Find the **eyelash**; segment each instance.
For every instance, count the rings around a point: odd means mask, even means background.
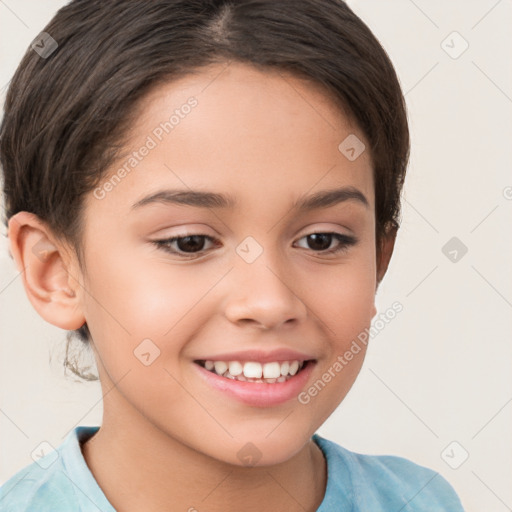
[[[324,255],[342,253],[348,250],[352,246],[356,245],[358,241],[355,237],[334,232],[322,232],[321,231],[307,234],[300,238],[299,241],[312,235],[333,235],[335,239],[340,242],[337,248],[320,251],[312,251]],[[185,259],[192,259],[195,255],[199,255],[203,252],[209,252],[203,250],[193,253],[182,253],[169,248],[170,244],[179,240],[190,237],[199,237],[206,238],[208,241],[215,242],[216,239],[207,235],[199,234],[190,234],[186,235],[178,236],[162,240],[156,240],[151,242],[159,248],[168,253],[177,255]]]

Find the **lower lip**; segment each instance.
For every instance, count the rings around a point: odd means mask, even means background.
[[[297,397],[304,387],[310,376],[315,365],[315,361],[309,361],[300,372],[290,378],[286,381],[281,383],[257,383],[246,382],[225,378],[205,369],[197,363],[193,363],[198,370],[202,378],[211,386],[223,392],[248,405],[259,407],[269,407],[279,405]]]

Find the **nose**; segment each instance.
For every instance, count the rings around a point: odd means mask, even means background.
[[[255,262],[249,264],[242,260],[237,262],[234,269],[230,272],[229,285],[225,307],[225,315],[230,322],[237,324],[251,324],[255,327],[267,329],[276,328],[285,324],[297,324],[304,321],[307,315],[306,298],[301,296],[300,285],[296,277],[290,273],[289,269],[285,272],[280,264],[265,251]]]

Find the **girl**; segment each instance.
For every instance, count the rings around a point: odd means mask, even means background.
[[[454,490],[440,475],[403,458],[356,454],[314,433],[347,395],[362,366],[367,344],[364,335],[376,313],[374,297],[390,261],[399,224],[400,196],[409,154],[409,137],[404,100],[392,63],[367,26],[341,0],[109,0],[74,0],[56,14],[24,57],[9,87],[1,133],[0,149],[10,248],[31,304],[46,321],[67,330],[94,353],[103,393],[102,427],[77,426],[58,449],[17,473],[1,488],[0,505],[4,511],[218,511],[253,510],[322,511],[462,511]]]

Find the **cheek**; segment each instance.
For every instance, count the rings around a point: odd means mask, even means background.
[[[338,351],[344,350],[347,345],[369,326],[374,315],[374,304],[376,283],[375,262],[372,258],[372,250],[359,252],[360,256],[355,257],[345,264],[334,267],[327,267],[316,273],[314,279],[304,288],[310,290],[307,295],[309,303],[308,305],[321,321],[320,323],[326,336],[330,341],[331,349]]]
[[[187,292],[191,287],[183,284],[187,277],[177,272],[162,272],[162,263],[157,262],[153,264],[136,257],[117,257],[115,253],[107,252],[100,260],[92,263],[87,285],[90,293],[87,302],[86,308],[92,320],[100,319],[104,325],[113,323],[132,336],[140,336],[161,335],[163,329],[169,329],[174,318],[179,316]]]
[[[160,340],[177,340],[190,338],[206,319],[197,317],[214,313],[211,302],[213,298],[212,289],[224,273],[218,268],[207,264],[195,265],[164,261],[167,256],[154,253],[150,256],[133,249],[115,252],[111,247],[99,258],[95,258],[89,265],[89,279],[85,286],[89,293],[85,295],[87,321],[95,342],[99,344],[101,339],[110,340],[124,340],[123,346],[129,345],[129,354],[147,337],[163,348]],[[374,247],[367,242],[344,261],[333,263],[309,262],[309,268],[298,270],[294,291],[312,313],[311,323],[317,323],[334,352],[344,351],[345,346],[370,324],[373,314],[375,287],[375,270]],[[181,347],[173,347],[174,352]]]
[[[133,250],[124,252],[133,256],[124,258],[109,252],[89,265],[88,280],[85,286],[89,293],[85,297],[85,314],[92,336],[105,364],[109,361],[121,371],[133,362],[133,353],[144,340],[150,339],[161,352],[159,363],[168,358],[170,350],[175,357],[194,333],[207,318],[197,317],[213,313],[205,310],[208,299],[207,295],[223,273],[208,271],[203,267],[165,262],[165,256],[142,257]]]
[[[375,267],[370,258],[349,265],[329,274],[325,279],[316,280],[316,285],[310,289],[318,290],[316,294],[309,296],[325,340],[326,356],[319,364],[317,378],[298,397],[299,402],[309,416],[315,428],[323,423],[346,396],[356,379],[362,366],[367,348],[368,332],[373,316],[375,289]]]

